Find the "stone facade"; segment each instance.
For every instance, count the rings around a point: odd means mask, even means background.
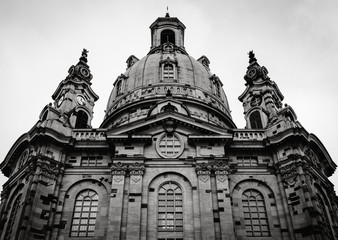
[[[91,122],[94,105],[98,98],[91,87],[92,76],[87,61],[87,50],[83,51],[79,63],[69,69],[67,77],[61,82],[52,96],[55,103],[44,108],[36,125],[17,140],[0,166],[3,174],[9,178],[3,188],[1,196],[0,221],[0,239],[98,239],[150,239],[202,240],[213,239],[329,239],[338,239],[337,197],[328,178],[334,171],[336,167],[325,148],[316,136],[307,132],[298,121],[292,107],[282,105],[283,96],[276,83],[269,78],[267,68],[259,65],[253,52],[249,52],[249,65],[245,76],[246,88],[239,99],[243,104],[246,129],[238,129],[232,120],[226,96],[220,79],[210,72],[209,60],[205,55],[196,60],[188,55],[184,46],[184,25],[176,18],[167,15],[163,18],[158,18],[151,26],[151,50],[142,60],[132,55],[127,60],[127,71],[116,79],[107,107],[106,115],[100,128],[91,128]]]

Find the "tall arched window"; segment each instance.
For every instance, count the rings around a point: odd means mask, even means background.
[[[72,221],[70,235],[72,237],[93,237],[94,235],[96,219],[98,208],[98,195],[94,190],[86,189],[78,194],[76,198],[74,208]]]
[[[175,44],[175,33],[171,30],[163,30],[161,33],[161,44],[163,44],[167,42],[169,42],[173,44]]]
[[[75,128],[87,128],[88,124],[87,126],[88,120],[88,115],[83,111],[81,110],[77,112],[77,116],[76,121]]]
[[[183,211],[182,192],[181,188],[177,184],[173,182],[167,182],[160,187],[158,195],[158,232],[183,232]],[[170,237],[172,234],[168,233],[167,237]]]
[[[259,111],[256,111],[252,112],[249,118],[250,122],[251,129],[261,129],[263,128],[262,123],[261,117]]]
[[[320,213],[321,221],[322,222],[318,224],[321,226],[322,226],[325,233],[325,234],[331,238],[332,236],[332,234],[330,228],[330,223],[326,209],[324,201],[322,199],[319,194],[317,194],[318,200],[317,206]]]
[[[20,205],[21,193],[16,199],[13,204],[12,207],[12,211],[11,211],[9,216],[10,216],[8,221],[7,226],[6,232],[4,238],[4,240],[8,240],[13,239],[13,238],[12,234],[16,218],[16,216],[20,207]]]
[[[163,70],[163,80],[167,80],[174,79],[174,68],[173,64],[167,63],[165,65],[164,63]]]
[[[270,234],[267,215],[264,198],[262,194],[258,190],[250,189],[243,192],[242,199],[244,218],[246,231],[248,236],[255,236],[253,237],[262,236],[269,236]]]

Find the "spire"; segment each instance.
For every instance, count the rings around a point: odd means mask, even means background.
[[[269,80],[271,80],[270,79],[267,74],[268,74],[268,69],[267,71],[266,67],[262,66],[259,65],[255,56],[255,54],[252,49],[248,54],[249,58],[249,66],[247,67],[247,71],[245,76],[244,77],[244,78],[249,85],[253,83],[255,81],[260,79],[264,81]]]
[[[249,62],[250,64],[254,62],[257,62],[257,59],[255,58],[255,54],[252,49],[248,54],[249,56]]]
[[[168,7],[167,5],[167,9],[165,17],[170,17]]]
[[[79,60],[83,62],[87,63],[88,59],[87,61],[88,53],[87,55],[88,52],[89,51],[84,48],[82,52],[82,54]]]
[[[88,50],[87,50],[84,48],[82,52],[81,56],[79,59],[79,61],[76,66],[72,65],[68,71],[68,73],[69,73],[67,77],[68,78],[80,80],[84,80],[88,82],[90,82],[90,81],[92,78],[93,77],[87,64],[88,60],[87,61],[88,54]]]

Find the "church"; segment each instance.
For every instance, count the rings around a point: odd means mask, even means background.
[[[338,239],[338,199],[328,178],[334,173],[336,166],[325,147],[317,137],[303,128],[291,106],[282,103],[284,97],[276,82],[269,78],[267,68],[260,65],[253,51],[248,53],[248,68],[244,69],[243,92],[237,99],[242,102],[246,124],[245,129],[239,129],[233,121],[221,79],[210,71],[210,60],[204,55],[196,60],[188,54],[184,44],[185,25],[176,17],[172,17],[167,13],[164,17],[160,17],[151,24],[151,44],[149,53],[140,59],[133,55],[126,60],[126,72],[116,78],[107,105],[105,116],[99,128],[93,128],[91,124],[94,106],[99,97],[91,87],[92,76],[88,62],[88,51],[84,49],[77,64],[70,67],[67,76],[61,81],[52,95],[53,103],[43,108],[35,125],[15,142],[0,165],[1,172],[9,179],[3,187],[0,209],[0,239],[7,240],[17,239],[24,240],[36,239],[65,240],[71,239],[122,240],[209,240],[213,239],[242,240],[256,239],[277,240],[329,240]]]

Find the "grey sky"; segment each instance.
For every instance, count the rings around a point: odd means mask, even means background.
[[[239,128],[244,128],[243,108],[237,98],[245,89],[243,77],[248,63],[247,51],[254,50],[259,63],[267,67],[270,76],[278,85],[285,98],[283,102],[293,107],[301,124],[310,132],[316,134],[326,147],[334,161],[338,162],[338,148],[334,139],[338,132],[336,126],[338,95],[337,67],[338,63],[338,14],[338,0],[296,0],[232,0],[190,1],[174,0],[168,1],[152,0],[148,1],[68,0],[51,1],[47,0],[0,0],[0,62],[2,90],[0,97],[1,120],[0,161],[4,159],[10,148],[19,136],[29,130],[36,122],[43,107],[52,101],[51,96],[61,80],[65,78],[70,66],[77,63],[83,47],[89,50],[88,62],[94,77],[92,81],[94,90],[100,97],[94,109],[93,127],[98,127],[103,119],[105,107],[114,81],[126,68],[126,59],[132,54],[140,58],[146,55],[150,47],[150,32],[148,27],[158,17],[165,15],[166,7],[169,6],[170,15],[177,17],[186,25],[185,46],[188,53],[196,59],[203,55],[209,57],[211,71],[221,78],[228,98],[234,121]],[[338,173],[330,179],[338,186]],[[0,174],[0,186],[7,179]]]

